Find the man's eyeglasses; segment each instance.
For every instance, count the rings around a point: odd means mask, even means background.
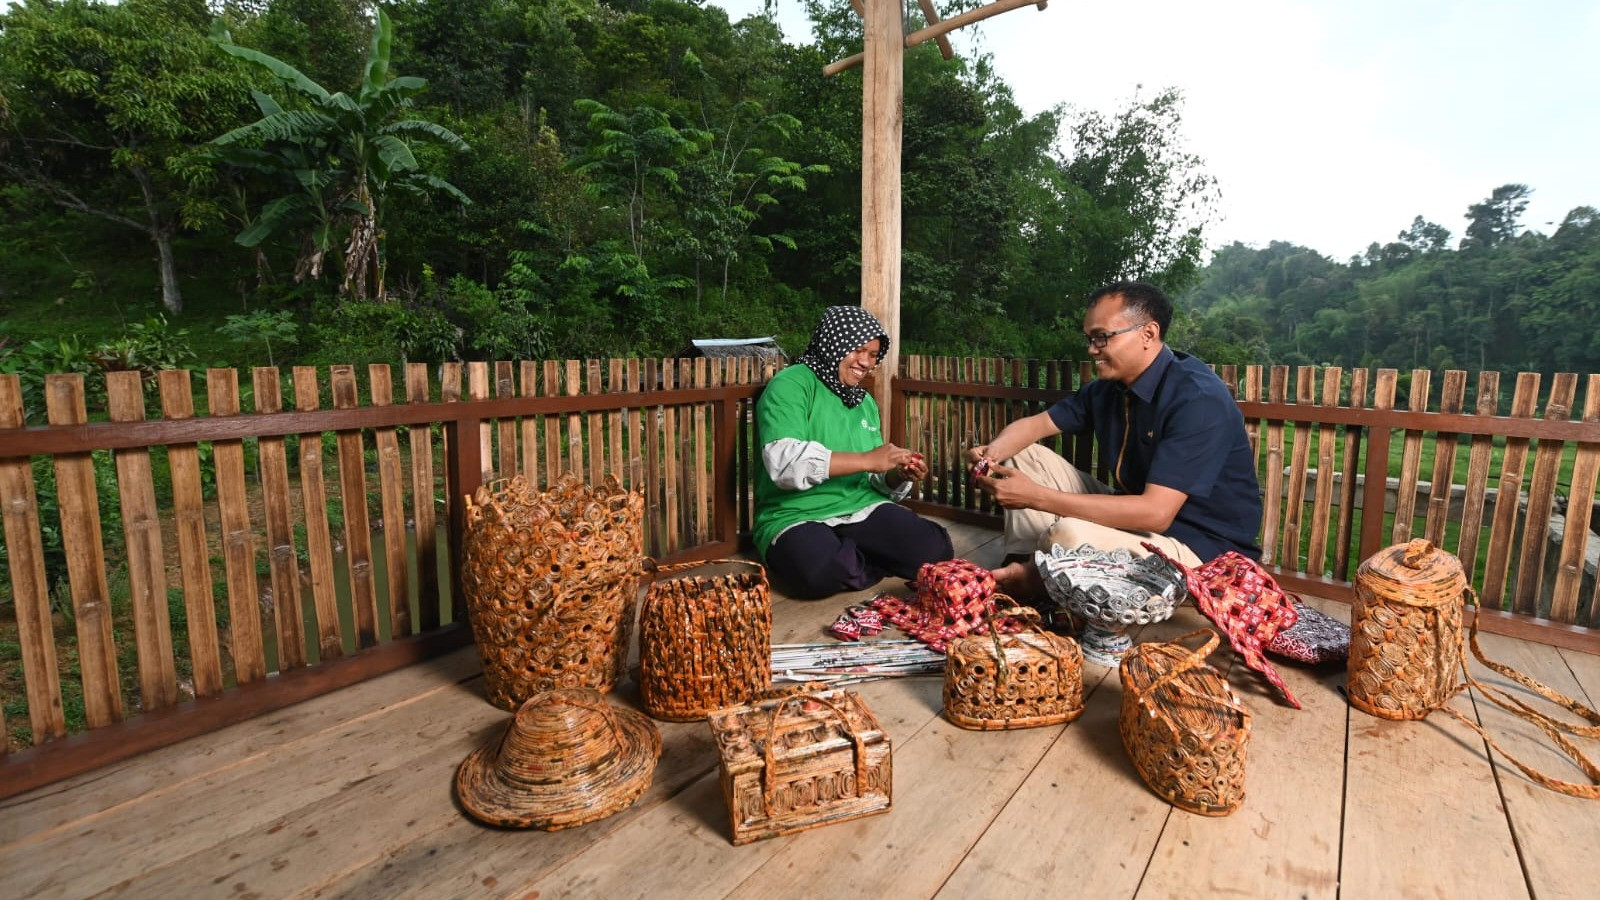
[[[1113,337],[1140,329],[1149,322],[1146,322],[1113,331],[1084,335],[1089,345],[1095,349],[1101,350],[1105,349]]]

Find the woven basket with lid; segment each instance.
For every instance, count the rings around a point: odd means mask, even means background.
[[[1356,576],[1347,690],[1351,705],[1376,716],[1397,720],[1420,719],[1442,704],[1455,692],[1461,660],[1462,599],[1468,587],[1460,561],[1423,538],[1385,548],[1361,564]]]

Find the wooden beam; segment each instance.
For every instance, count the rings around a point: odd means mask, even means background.
[[[932,0],[918,0],[920,7],[929,26],[937,24],[941,21],[937,11],[933,5]],[[945,60],[953,59],[953,50],[947,38],[941,34],[935,38],[937,44]],[[907,46],[914,46],[908,41]]]
[[[1031,5],[1043,11],[1047,5],[1046,0],[996,0],[981,7],[942,21],[930,25],[906,36],[905,41],[907,47],[915,46],[965,26],[1008,11]]]
[[[1043,11],[1048,4],[1042,0],[1000,0],[947,20],[939,20],[935,11],[931,10],[931,0],[919,0],[925,15],[929,17],[930,25],[904,37],[904,48],[911,48],[931,40],[936,41],[946,59],[953,58],[953,51],[944,35],[964,25],[979,21],[1020,7],[1032,5]],[[826,78],[861,65],[865,54],[857,53],[829,64],[821,70]]]
[[[873,389],[885,435],[891,416],[891,381],[896,372],[900,347],[900,301],[902,236],[901,199],[903,108],[903,14],[899,0],[867,0],[865,67],[863,91],[862,258],[861,305],[882,324],[889,339],[888,353],[882,358]]]

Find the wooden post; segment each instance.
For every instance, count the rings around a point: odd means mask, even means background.
[[[891,342],[874,381],[873,391],[885,435],[892,418],[891,381],[896,372],[900,347],[899,300],[901,281],[901,146],[903,126],[903,14],[900,0],[865,0],[865,58],[863,100],[862,249],[862,306],[881,322]]]
[[[931,0],[918,0],[928,25],[911,35],[904,34],[904,14],[901,0],[852,0],[852,5],[864,21],[865,51],[824,66],[824,76],[831,76],[863,64],[862,243],[862,307],[880,321],[891,343],[871,384],[872,393],[879,407],[882,432],[887,435],[893,418],[891,384],[899,369],[902,226],[901,213],[901,173],[904,87],[902,66],[906,49],[934,39],[947,60],[954,54],[943,35],[955,29],[1028,4],[1044,9],[1046,0],[996,0],[948,20],[940,21]]]

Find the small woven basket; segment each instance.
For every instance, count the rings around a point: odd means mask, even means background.
[[[586,687],[608,692],[623,673],[642,556],[643,493],[625,491],[613,476],[593,490],[569,472],[547,492],[536,491],[521,476],[483,488],[468,500],[462,546],[461,579],[468,615],[483,666],[488,699],[501,709],[516,710],[533,694],[556,689]]]
[[[1386,548],[1362,563],[1356,575],[1350,650],[1347,665],[1347,691],[1350,704],[1372,715],[1395,720],[1420,719],[1445,703],[1457,688],[1456,672],[1461,663],[1462,599],[1469,586],[1458,558],[1437,550],[1430,541],[1420,539]]]
[[[748,560],[723,559],[658,567],[658,575],[709,565],[727,564],[747,567],[749,571],[660,579],[650,584],[640,616],[639,681],[644,709],[650,716],[667,721],[703,720],[711,711],[755,700],[771,683],[771,607],[769,586],[764,567]]]
[[[1206,816],[1227,815],[1240,807],[1245,799],[1245,774],[1251,716],[1232,691],[1226,680],[1204,660],[1220,643],[1216,632],[1202,629],[1166,643],[1143,643],[1131,648],[1119,666],[1123,693],[1119,727],[1123,744],[1141,778],[1158,795],[1180,809]],[[1183,646],[1183,642],[1205,635],[1210,635],[1199,650]]]
[[[1056,725],[1075,720],[1083,713],[1082,684],[1083,655],[1075,639],[1046,632],[1034,620],[1039,613],[1026,607],[998,611],[992,618],[1017,617],[1026,620],[1031,629],[1002,636],[1001,629],[990,627],[988,635],[974,635],[957,640],[947,651],[943,695],[945,717],[955,725],[972,730],[1007,730]]]

